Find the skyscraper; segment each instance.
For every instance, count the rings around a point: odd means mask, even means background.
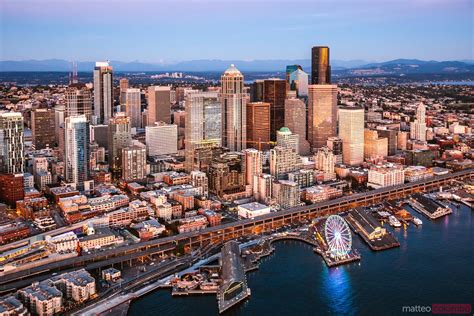
[[[147,150],[149,156],[154,156],[174,154],[178,152],[177,145],[177,125],[171,124],[166,124],[162,122],[158,122],[153,126],[147,126],[145,130],[145,134]]]
[[[423,103],[421,102],[420,102],[417,108],[416,113],[416,117],[415,121],[410,123],[410,138],[416,140],[422,141],[426,141],[426,132],[427,130],[425,114],[426,113],[426,109]]]
[[[36,109],[31,112],[31,128],[32,132],[33,142],[35,149],[44,149],[47,145],[51,148],[54,147],[55,141],[55,112],[51,109],[42,108],[40,109]]]
[[[70,183],[75,183],[78,188],[82,189],[84,185],[84,181],[88,180],[89,176],[89,162],[88,164],[89,156],[89,123],[85,115],[80,115],[78,116],[70,116],[65,119],[65,180]]]
[[[331,83],[331,72],[329,51],[329,47],[325,46],[316,46],[312,48],[312,57],[311,55],[312,62],[311,77],[311,81],[313,85],[318,84],[322,84],[326,85]]]
[[[308,96],[308,74],[301,69],[297,69],[289,75],[289,84],[290,90],[296,91],[298,97],[304,97]]]
[[[260,150],[265,150],[269,149],[270,135],[270,103],[266,102],[248,102],[246,112],[247,116],[247,143],[248,147],[257,148]]]
[[[277,146],[283,147],[286,148],[290,148],[299,154],[299,136],[295,134],[294,135],[288,127],[283,127],[278,131],[277,132]]]
[[[121,176],[122,158],[122,149],[131,145],[132,140],[131,137],[131,129],[130,118],[126,116],[124,112],[120,112],[114,117],[109,120],[108,131],[108,157],[109,165],[111,169],[117,176]]]
[[[264,82],[263,101],[270,103],[270,138],[272,141],[276,141],[276,133],[280,128],[284,127],[284,107],[286,96],[286,84],[285,80],[281,79],[276,79],[265,79]]]
[[[316,169],[317,169],[323,172],[324,181],[330,180],[336,178],[335,169],[334,167],[335,163],[335,157],[332,151],[327,147],[326,147],[319,148],[314,157],[315,165]]]
[[[69,87],[65,93],[66,103],[66,116],[86,115],[87,119],[91,121],[92,109],[92,98],[90,90],[86,88]]]
[[[292,73],[299,69],[301,69],[303,68],[299,65],[295,64],[293,65],[287,65],[286,68],[286,74],[285,78],[286,80],[286,86],[287,90],[291,90],[291,86],[290,77],[291,73]]]
[[[343,163],[350,165],[357,165],[362,163],[364,159],[364,109],[356,107],[339,107],[339,136],[342,140],[343,144]]]
[[[107,123],[112,116],[113,96],[113,74],[112,76],[113,69],[108,62],[96,62],[94,70],[94,113],[97,123]]]
[[[141,121],[142,117],[141,116],[141,93],[140,89],[128,88],[125,92],[125,104],[126,114],[130,119],[130,124],[132,128],[139,128],[142,126]]]
[[[245,155],[246,173],[246,184],[251,186],[252,190],[254,188],[254,184],[255,176],[262,174],[263,161],[262,152],[253,148],[249,148],[244,151]]]
[[[247,139],[246,134],[246,111],[247,95],[244,91],[244,78],[240,71],[232,64],[224,73],[221,77],[221,94],[220,94],[222,109],[222,145],[232,151],[240,151],[246,148],[246,143]]]
[[[312,149],[319,148],[325,146],[328,138],[331,137],[336,136],[337,118],[337,85],[315,84],[309,86],[308,111],[308,140]]]
[[[309,143],[306,139],[307,129],[307,111],[305,102],[303,100],[295,98],[289,98],[285,100],[285,117],[284,115],[285,126],[289,128],[294,134],[298,135],[299,141],[299,146],[298,153],[301,155],[307,155],[310,151],[310,147]]]
[[[21,113],[15,112],[0,113],[0,166],[1,172],[13,174],[24,173],[24,134],[23,117]]]
[[[121,78],[119,82],[120,96],[120,104],[122,108],[121,107],[121,111],[125,111],[125,108],[124,108],[126,101],[126,91],[129,87],[129,80],[126,78]]]
[[[300,156],[291,148],[277,146],[270,150],[270,174],[277,179],[282,179],[286,177],[288,173],[298,170],[301,166],[301,161]]]
[[[170,97],[171,91],[170,87],[166,86],[149,86],[148,89],[148,122],[147,126],[153,126],[157,122],[163,122],[167,124],[171,124],[171,104]]]
[[[188,172],[193,171],[194,153],[197,148],[220,146],[222,133],[221,128],[221,105],[217,92],[202,92],[195,91],[186,94],[185,99],[185,154],[186,160],[185,167]]]

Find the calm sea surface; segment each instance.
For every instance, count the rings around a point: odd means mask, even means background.
[[[453,214],[435,221],[431,221],[413,211],[411,212],[423,220],[422,227],[409,226],[406,230],[389,228],[401,243],[401,247],[379,252],[372,252],[358,236],[353,236],[354,247],[358,249],[362,257],[361,262],[329,269],[309,245],[295,241],[283,241],[275,244],[275,251],[273,255],[263,259],[259,269],[248,274],[248,282],[252,292],[250,299],[228,311],[226,315],[394,315],[414,313],[402,313],[402,306],[422,305],[426,306],[438,303],[451,303],[474,304],[474,214],[468,207],[463,206],[459,209],[454,208]],[[181,297],[171,297],[169,290],[159,290],[141,298],[131,305],[129,315],[137,316],[154,315],[218,315],[216,295]]]

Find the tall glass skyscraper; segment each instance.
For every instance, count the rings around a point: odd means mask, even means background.
[[[94,114],[98,124],[102,124],[103,123],[107,124],[108,120],[112,117],[113,95],[113,77],[112,73],[113,69],[108,62],[96,62],[94,70]]]
[[[247,95],[244,91],[244,78],[240,71],[232,64],[224,73],[221,77],[221,96],[220,94],[222,110],[222,145],[232,151],[240,151],[246,148],[246,109]]]
[[[85,115],[80,115],[76,116],[70,116],[65,119],[65,180],[70,183],[75,183],[78,188],[82,189],[85,181],[89,179],[89,146],[90,138],[89,123]]]
[[[331,71],[330,64],[329,47],[325,46],[316,46],[312,48],[312,67],[311,71],[312,80],[312,84],[331,84]]]
[[[24,172],[24,134],[23,117],[21,113],[15,112],[7,112],[5,113],[0,113],[0,172],[16,174]]]

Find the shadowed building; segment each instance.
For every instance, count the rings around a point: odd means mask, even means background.
[[[264,79],[263,101],[269,103],[270,103],[270,138],[272,141],[276,141],[276,133],[280,128],[284,127],[284,107],[286,96],[286,81],[282,79]]]
[[[35,109],[31,114],[31,127],[33,139],[33,143],[36,150],[46,148],[48,145],[50,148],[54,147],[55,141],[55,113],[53,109],[48,109],[42,108],[40,109]]]
[[[260,150],[269,150],[270,134],[270,103],[266,102],[251,102],[247,104],[247,141],[248,147],[256,148]]]

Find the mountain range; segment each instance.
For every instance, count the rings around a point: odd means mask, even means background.
[[[256,71],[261,72],[285,72],[286,65],[299,64],[309,73],[311,66],[310,59],[288,60],[254,60],[250,61],[242,60],[213,60],[203,59],[168,63],[152,63],[137,61],[126,62],[120,61],[109,61],[114,68],[114,71],[125,72],[170,71],[209,72],[222,72],[231,64],[235,64],[241,71],[248,72]],[[383,74],[404,74],[427,73],[474,73],[474,60],[452,61],[426,61],[415,59],[397,59],[389,61],[377,63],[363,60],[332,60],[331,65],[333,72],[345,74],[360,75]],[[59,59],[44,60],[0,61],[0,72],[31,71],[50,71],[67,72],[72,70],[70,61]],[[78,72],[91,72],[96,62],[86,61],[77,63]]]

